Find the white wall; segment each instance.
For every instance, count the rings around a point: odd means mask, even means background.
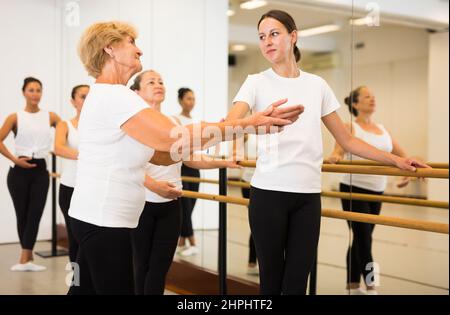
[[[429,57],[429,64],[428,101],[429,105],[428,110],[428,158],[432,161],[449,161],[449,35],[447,31],[444,33],[433,34],[430,36]],[[428,192],[429,198],[433,200],[439,200],[448,201],[449,197],[449,183],[448,179],[429,179]]]
[[[198,101],[193,115],[200,120],[216,121],[225,116],[227,109],[226,101],[227,93],[227,42],[228,34],[226,10],[228,4],[227,0],[66,0],[62,1],[54,0],[0,0],[0,28],[4,30],[3,42],[8,44],[8,49],[2,49],[0,63],[3,74],[0,79],[0,120],[3,121],[11,113],[20,110],[25,104],[20,90],[23,78],[32,74],[43,81],[44,91],[41,107],[59,113],[65,120],[74,114],[69,102],[71,88],[77,84],[94,82],[88,77],[77,56],[76,49],[80,35],[85,28],[94,22],[107,20],[118,19],[130,22],[136,26],[139,31],[138,46],[145,52],[142,60],[144,69],[155,69],[161,73],[167,87],[167,99],[163,107],[163,112],[171,114],[178,112],[179,108],[176,98],[176,90],[182,86],[189,86],[195,91]],[[13,205],[6,187],[6,176],[10,162],[0,157],[0,173],[5,185],[0,185],[0,243],[18,241]],[[217,202],[199,202],[194,213],[194,223],[197,228],[216,228],[218,219]],[[48,239],[50,235],[50,206],[48,202],[41,224],[38,239]],[[72,10],[74,4],[79,6],[79,25],[73,24],[76,11]],[[201,187],[204,192],[218,193],[217,186]],[[217,179],[217,171],[209,171],[203,175]],[[6,141],[7,146],[13,151],[13,139],[10,135]]]

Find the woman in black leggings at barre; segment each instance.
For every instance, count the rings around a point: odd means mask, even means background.
[[[164,293],[166,275],[172,262],[180,232],[180,227],[183,215],[180,200],[182,187],[181,176],[181,168],[183,163],[194,169],[229,168],[240,168],[234,161],[208,161],[206,156],[197,153],[194,159],[183,161],[167,166],[156,165],[148,163],[146,171],[146,202],[137,228],[133,230],[131,235],[133,250],[133,257],[136,294],[160,295]],[[161,106],[165,99],[166,87],[160,74],[153,70],[147,70],[136,76],[131,88],[153,109],[161,113]],[[173,117],[169,117],[176,125],[181,123]]]
[[[345,98],[345,102],[355,119],[352,123],[346,124],[347,129],[356,137],[383,151],[392,153],[405,158],[407,155],[400,145],[391,135],[384,126],[373,121],[373,116],[377,105],[373,94],[367,86],[360,86],[351,92],[349,96]],[[351,295],[360,295],[364,294],[373,295],[377,294],[375,285],[377,274],[372,254],[372,236],[375,225],[366,223],[347,221],[353,233],[352,245],[348,248],[346,261],[347,267],[347,289]],[[382,195],[387,185],[387,176],[359,174],[344,174],[341,179],[340,186],[340,192]],[[376,215],[380,214],[382,203],[380,202],[342,199],[343,210]],[[360,157],[348,154],[337,142],[334,150],[328,161],[335,164],[345,157],[349,160],[360,161]],[[400,188],[407,186],[411,178],[405,177],[396,185]],[[361,275],[366,288],[366,292],[360,288]]]
[[[46,159],[50,152],[52,139],[51,128],[56,126],[60,119],[57,114],[41,109],[39,105],[42,95],[42,82],[34,77],[29,77],[24,80],[22,92],[26,102],[24,109],[8,116],[0,131],[0,153],[12,162],[15,166],[10,168],[7,178],[7,184],[13,203],[17,219],[17,229],[22,250],[18,263],[11,267],[11,271],[42,271],[47,268],[33,263],[33,249],[37,238],[39,226],[46,202],[49,185],[49,174],[47,168]],[[12,131],[14,135],[15,154],[10,152],[3,142]]]

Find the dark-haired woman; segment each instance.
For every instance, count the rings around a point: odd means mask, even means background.
[[[49,184],[49,176],[46,164],[46,159],[51,148],[51,127],[55,127],[60,120],[57,114],[40,109],[39,105],[42,94],[42,83],[36,78],[29,77],[24,80],[22,88],[23,95],[26,101],[24,110],[14,113],[7,117],[0,131],[0,153],[14,163],[14,167],[10,168],[7,178],[7,185],[16,211],[18,233],[22,250],[18,264],[11,267],[11,271],[42,271],[47,268],[33,263],[33,250],[37,237],[40,221],[45,207]],[[10,152],[3,142],[12,130],[15,138],[15,154]]]
[[[251,183],[249,218],[252,235],[255,243],[260,273],[260,294],[305,294],[308,276],[316,254],[319,237],[321,214],[321,169],[323,158],[321,127],[321,121],[345,150],[366,158],[397,166],[402,169],[414,171],[418,167],[427,167],[419,161],[404,158],[379,150],[352,136],[339,117],[336,112],[340,105],[330,87],[322,78],[299,69],[297,64],[301,56],[297,44],[297,28],[292,17],[284,11],[272,10],[263,15],[258,23],[259,45],[262,54],[271,64],[271,69],[249,76],[233,101],[234,105],[227,119],[243,118],[250,110],[257,112],[263,111],[263,104],[283,97],[288,99],[287,104],[302,104],[305,110],[299,120],[284,129],[279,135],[258,136],[258,161]]]
[[[89,91],[89,85],[77,85],[72,89],[71,96],[71,102],[76,111],[76,116],[69,120],[59,122],[56,128],[55,141],[55,154],[62,157],[62,169],[60,181],[59,198],[59,205],[64,216],[69,244],[69,257],[71,262],[75,262],[77,255],[78,245],[73,236],[68,214],[71,199],[75,185],[75,181],[77,165],[79,137],[78,132],[78,124],[82,107]]]
[[[406,157],[406,153],[392,137],[383,125],[375,123],[372,117],[376,109],[375,97],[368,87],[362,86],[353,90],[345,100],[351,113],[356,117],[353,123],[345,125],[352,135],[364,141],[382,151],[389,152],[402,157]],[[377,294],[375,287],[376,280],[372,278],[375,270],[372,252],[372,235],[374,228],[373,224],[347,221],[353,233],[353,240],[347,251],[347,288],[350,294],[367,294],[372,295]],[[367,194],[382,195],[387,186],[387,176],[356,174],[343,174],[340,185],[340,191]],[[374,202],[342,199],[342,206],[345,211],[349,211],[377,215],[381,212],[381,202]],[[337,163],[346,156],[346,159],[360,160],[360,156],[353,156],[336,143],[334,151],[328,159],[330,163]],[[410,178],[405,178],[396,185],[402,188],[408,184]],[[365,293],[360,287],[361,275],[367,289]]]
[[[182,219],[181,230],[177,252],[182,256],[190,256],[198,254],[199,251],[194,234],[192,220],[192,215],[197,199],[181,197]],[[174,117],[184,126],[192,124],[194,120],[191,115],[191,113],[195,106],[195,93],[190,89],[185,87],[178,90],[178,102],[182,109],[181,113]],[[181,171],[181,175],[184,176],[200,178],[200,173],[199,169],[192,168],[182,163]],[[199,183],[193,183],[182,181],[183,190],[187,190],[197,192],[199,191]]]

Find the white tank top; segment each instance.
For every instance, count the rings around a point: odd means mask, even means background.
[[[184,126],[189,125],[194,123],[194,119],[193,118],[189,118],[183,115],[179,114],[175,116],[180,122],[182,126]]]
[[[66,186],[71,187],[75,187],[75,183],[77,168],[77,160],[73,160],[64,158],[62,158],[62,173],[60,183]],[[67,146],[73,149],[78,150],[79,144],[79,137],[78,130],[75,128],[70,120],[64,122],[66,122],[68,130],[67,137]]]
[[[387,176],[359,174],[344,174],[341,181],[343,184],[350,185],[377,192],[382,192],[386,189],[387,181]],[[392,152],[393,148],[392,138],[382,124],[377,124],[378,128],[382,130],[383,134],[379,135],[366,131],[356,123],[353,124],[354,132],[354,136],[364,141],[380,150],[387,152]],[[346,159],[359,160],[363,159],[359,157],[348,153],[346,155]]]
[[[51,138],[50,115],[48,111],[41,110],[36,113],[31,113],[24,111],[17,112],[17,134],[15,138],[15,151],[17,156],[24,156],[39,159],[43,159],[47,157],[51,148],[52,138]]]
[[[152,178],[157,181],[166,181],[174,184],[177,190],[182,190],[181,172],[182,162],[180,162],[167,166],[162,166],[148,163],[146,170],[146,174]],[[163,203],[173,201],[170,199],[164,198],[148,189],[146,189],[146,201],[154,203]],[[175,124],[180,125],[173,117],[169,117]]]

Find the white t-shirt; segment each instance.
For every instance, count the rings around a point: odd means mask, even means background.
[[[149,107],[144,100],[124,85],[98,84],[93,84],[83,106],[78,126],[79,136],[79,155],[75,189],[72,197],[69,215],[74,218],[97,226],[131,228],[137,227],[138,221],[145,204],[145,189],[144,185],[146,165],[153,155],[154,150],[139,142],[126,134],[121,128],[124,123],[139,112]]]
[[[181,171],[182,161],[166,166],[157,165],[150,163],[147,164],[146,170],[146,174],[152,178],[157,181],[165,181],[174,184],[177,190],[182,190]],[[163,197],[148,189],[146,189],[146,201],[156,203],[163,203],[172,201],[172,199],[168,199]],[[175,123],[173,124],[179,125],[179,123],[174,117],[168,117]]]
[[[164,181],[169,182],[175,185],[175,189],[182,191],[181,170],[182,162],[180,162],[167,166],[153,165],[155,164],[148,163],[146,171],[146,174],[152,178],[157,181]],[[146,201],[156,203],[163,203],[172,201],[172,199],[168,199],[161,196],[146,188]]]
[[[288,102],[282,106],[296,105],[301,104],[306,108],[296,122],[291,125],[285,127],[281,133],[269,135],[258,135],[258,157],[256,170],[251,182],[251,185],[257,188],[269,190],[299,193],[321,193],[321,169],[323,161],[323,153],[321,123],[321,118],[337,110],[340,106],[333,92],[326,82],[318,76],[302,71],[298,78],[287,78],[279,76],[271,69],[257,74],[248,76],[233,102],[241,101],[247,103],[253,111],[259,112],[264,110],[273,103],[279,100],[287,98]]]
[[[360,174],[343,174],[341,182],[347,185],[352,185],[361,188],[377,192],[382,192],[386,190],[387,182],[387,176]],[[393,145],[392,138],[383,125],[379,124],[378,127],[383,133],[379,135],[369,132],[360,127],[358,123],[353,123],[354,136],[362,140],[380,150],[391,153],[393,149]],[[360,160],[363,159],[350,153],[346,153],[346,159]]]

